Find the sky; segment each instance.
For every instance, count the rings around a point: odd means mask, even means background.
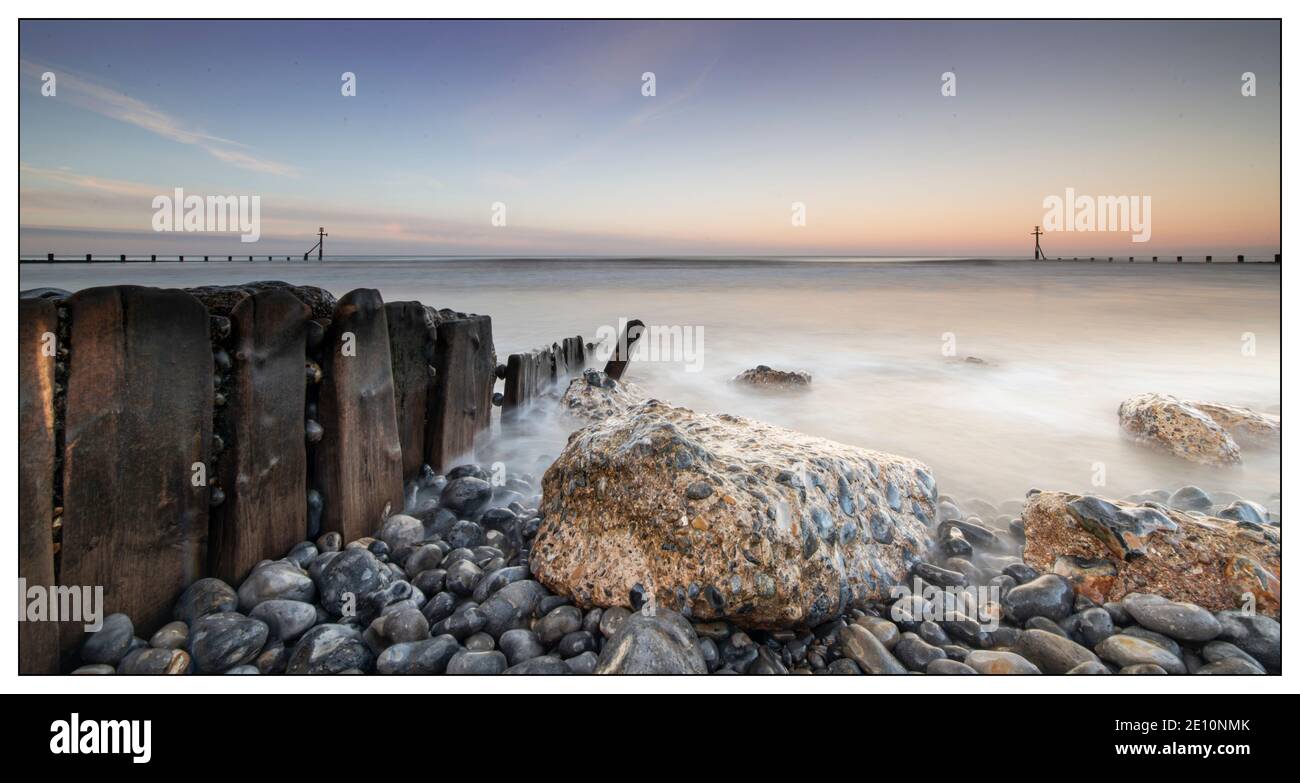
[[[1041,239],[1048,255],[1271,254],[1280,251],[1280,43],[1278,22],[570,21],[319,22],[313,21],[47,21],[20,23],[20,254],[303,253],[324,225],[327,254],[460,255],[821,255],[1020,256],[1032,253],[1032,228],[1043,223],[1049,196],[1150,197],[1150,240],[1135,244],[1131,231],[1051,231]],[[237,232],[157,231],[155,199],[179,188],[187,195],[259,197],[259,240],[243,244]],[[1242,96],[1243,73],[1255,73],[1255,96]],[[343,73],[355,74],[355,95],[343,96]],[[644,95],[647,73],[654,73],[654,95]],[[42,92],[52,73],[54,95]]]

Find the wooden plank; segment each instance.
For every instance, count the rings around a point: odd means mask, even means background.
[[[386,507],[393,512],[400,511],[403,505],[402,454],[395,409],[393,379],[385,309],[378,291],[358,288],[338,300],[323,355],[323,374],[318,407],[324,436],[316,449],[315,487],[324,497],[322,530],[339,532],[349,542],[373,533],[380,527]]]
[[[260,559],[282,557],[293,545],[307,537],[305,414],[305,334],[310,308],[286,289],[267,289],[241,299],[230,312],[232,369],[229,400],[224,415],[226,448],[218,460],[221,484],[227,499],[211,511],[209,551],[210,574],[237,586]]]
[[[536,350],[527,353],[510,355],[507,360],[507,368],[503,396],[503,416],[513,415],[516,411],[532,402],[538,395],[552,384],[553,366],[554,362],[553,355],[549,350]]]
[[[86,289],[68,299],[71,322],[70,361],[65,424],[64,491],[60,583],[67,586],[103,586],[106,613],[126,612],[144,638],[170,619],[175,596],[205,573],[209,491],[205,483],[194,486],[194,465],[205,466],[210,452],[213,399],[213,365],[207,309],[184,291],[118,286]],[[65,653],[81,642],[80,623],[62,628],[61,640]]]
[[[434,381],[433,359],[436,354],[436,328],[434,316],[429,308],[418,302],[390,302],[385,305],[390,348],[397,419],[403,458],[402,465],[404,479],[409,480],[417,477],[424,462],[428,407]]]
[[[562,339],[557,352],[557,382],[566,385],[569,379],[581,374],[586,364],[585,347],[581,335]]]
[[[20,298],[18,326],[18,371],[19,393],[18,438],[19,447],[18,526],[19,576],[29,587],[52,588],[56,583],[52,530],[55,463],[55,420],[54,397],[57,321],[57,304],[51,299]],[[19,674],[57,674],[59,670],[59,626],[56,622],[29,620],[19,624]]]
[[[491,419],[491,399],[495,382],[495,360],[490,316],[468,315],[442,310],[439,314],[435,355],[436,383],[428,422],[427,461],[437,472],[445,471],[472,453],[476,434],[489,429]]]

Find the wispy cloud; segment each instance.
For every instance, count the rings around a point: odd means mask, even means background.
[[[21,59],[21,73],[39,81],[46,72],[56,74],[57,97],[79,108],[138,127],[162,137],[179,143],[196,146],[216,159],[245,170],[287,177],[298,176],[298,170],[292,166],[263,158],[240,149],[249,149],[247,144],[209,134],[189,126],[182,120],[159,108],[74,72]]]

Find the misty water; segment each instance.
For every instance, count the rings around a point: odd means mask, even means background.
[[[625,377],[660,399],[702,411],[739,414],[863,447],[915,457],[931,465],[943,493],[998,502],[1040,487],[1118,496],[1150,488],[1172,489],[1188,483],[1266,503],[1280,488],[1279,450],[1244,451],[1241,467],[1202,467],[1129,442],[1119,430],[1115,411],[1124,398],[1147,391],[1280,412],[1280,268],[1271,264],[1220,264],[853,260],[343,259],[307,264],[301,262],[23,265],[21,288],[131,284],[180,287],[271,279],[322,286],[338,296],[356,287],[377,288],[386,301],[406,300],[492,316],[497,359],[578,333],[588,340],[632,317],[654,326],[682,327],[690,353],[634,363]],[[811,372],[814,381],[807,392],[759,393],[735,387],[729,379],[756,364]],[[505,450],[527,470],[562,449],[565,432],[545,426]]]

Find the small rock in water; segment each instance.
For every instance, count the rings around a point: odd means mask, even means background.
[[[1213,505],[1213,501],[1203,490],[1195,486],[1185,486],[1173,493],[1169,500],[1169,505],[1176,509],[1184,511],[1208,511]]]
[[[812,378],[809,373],[801,371],[789,371],[777,370],[765,365],[758,365],[752,369],[745,370],[733,378],[733,382],[755,387],[782,388],[801,388],[810,386]]]
[[[1239,500],[1232,503],[1216,515],[1219,518],[1262,525],[1270,524],[1267,510],[1253,502]]]
[[[77,668],[71,672],[74,675],[109,675],[116,674],[116,668],[108,664],[89,664]]]

